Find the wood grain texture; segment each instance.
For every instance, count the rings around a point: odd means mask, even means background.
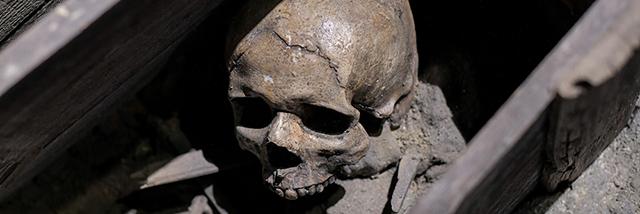
[[[2,43],[9,37],[15,33],[20,27],[40,10],[40,8],[48,2],[47,0],[0,0],[0,43]]]
[[[634,108],[634,101],[640,89],[640,69],[638,57],[640,38],[640,1],[613,1],[606,3],[600,3],[601,10],[597,10],[590,14],[594,18],[590,24],[577,27],[574,32],[583,36],[582,43],[574,42],[573,46],[585,47],[574,60],[572,67],[574,71],[563,76],[559,83],[558,95],[551,108],[551,122],[545,154],[548,159],[544,169],[544,185],[549,190],[555,190],[560,183],[574,181],[599,155],[613,140],[624,127]]]
[[[44,167],[69,146],[76,137],[91,127],[101,115],[113,108],[121,101],[144,85],[162,65],[182,38],[202,20],[221,1],[199,0],[179,0],[167,1],[160,4],[152,0],[132,1],[102,0],[98,1],[66,0],[59,5],[0,52],[0,128],[0,200],[5,198]]]
[[[607,127],[619,127],[619,120],[626,121],[625,101],[633,102],[633,98],[624,99],[640,87],[636,79],[637,67],[637,56],[631,57],[637,47],[637,41],[640,37],[638,13],[640,9],[640,0],[608,0],[595,2],[587,13],[534,71],[530,77],[517,89],[507,102],[473,139],[467,151],[442,177],[412,211],[414,213],[508,213],[540,180],[545,162],[545,150],[554,152],[559,150],[546,148],[547,142],[559,139],[557,135],[547,135],[549,130],[554,130],[567,119],[581,118],[582,124],[589,121],[594,125],[585,128],[602,133],[609,131],[617,133]],[[557,108],[553,100],[571,95],[575,81],[572,77],[578,77],[597,87],[586,92],[587,96],[583,100],[573,104],[559,104],[563,108]],[[597,150],[610,140],[596,137],[598,142],[589,147],[575,147],[580,151],[593,149]],[[575,115],[566,118],[549,115],[558,115],[558,110],[562,109],[560,115],[564,115],[579,106],[584,107]],[[606,109],[607,113],[588,115]],[[610,97],[605,100],[600,100],[606,93]],[[572,83],[567,88],[564,84],[568,81]],[[578,158],[592,157],[589,154]],[[589,74],[589,78],[585,79],[585,74]],[[563,159],[559,157],[549,161]],[[583,171],[574,171],[578,175]]]
[[[567,98],[559,97],[553,102],[551,118],[553,122],[549,131],[548,142],[545,153],[549,160],[544,167],[544,185],[549,190],[555,190],[562,182],[571,182],[578,178],[597,158],[627,124],[635,106],[634,101],[640,90],[640,53],[637,48],[634,56],[620,72],[605,82],[596,86],[592,86],[582,80],[578,82],[584,90],[581,95],[575,98]]]
[[[63,0],[45,0],[43,4],[38,7],[22,20],[14,29],[0,40],[0,51],[8,44],[29,28],[58,4]]]

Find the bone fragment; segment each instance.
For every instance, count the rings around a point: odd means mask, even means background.
[[[398,213],[401,209],[406,195],[409,188],[416,174],[420,161],[421,161],[419,155],[416,153],[409,153],[404,155],[399,164],[397,175],[397,182],[393,191],[391,201],[391,208],[394,213]]]

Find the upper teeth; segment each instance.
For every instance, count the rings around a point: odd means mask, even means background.
[[[335,176],[334,178],[333,176],[321,183],[312,185],[305,187],[293,189],[284,189],[277,187],[274,188],[274,191],[278,196],[283,197],[289,200],[295,200],[299,198],[299,197],[303,197],[309,195],[314,195],[314,194],[323,192],[324,188],[331,184],[335,183]]]

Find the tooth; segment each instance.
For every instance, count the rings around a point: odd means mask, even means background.
[[[320,184],[316,185],[316,192],[319,193],[323,192],[324,188],[324,186]]]
[[[326,187],[330,184],[329,181],[330,180],[328,180],[324,181],[321,185],[325,187]]]
[[[314,195],[316,193],[316,189],[315,186],[311,186],[307,187],[308,196],[309,195]]]
[[[329,178],[329,183],[331,184],[335,183],[336,179],[336,178],[332,176],[333,177]]]
[[[307,195],[308,193],[308,191],[304,188],[299,188],[301,189],[297,189],[297,193],[299,197],[303,197]]]
[[[287,189],[285,192],[285,198],[289,200],[296,200],[298,198],[298,194],[292,189]]]
[[[284,191],[283,193],[282,189],[278,188],[274,188],[276,189],[274,190],[276,194],[280,197],[284,197]]]

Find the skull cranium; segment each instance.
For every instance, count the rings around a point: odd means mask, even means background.
[[[325,186],[334,181],[342,166],[356,164],[368,153],[370,138],[376,135],[376,128],[363,121],[366,117],[381,121],[389,119],[392,124],[397,124],[408,108],[412,97],[411,93],[417,81],[417,54],[415,46],[415,31],[408,0],[368,0],[358,1],[336,0],[283,0],[267,13],[265,17],[245,34],[239,36],[238,42],[231,45],[228,67],[230,73],[229,96],[232,103],[236,120],[236,135],[242,148],[251,152],[259,158],[263,167],[263,176],[266,182],[278,195],[290,199],[321,192]],[[260,3],[248,6],[250,11]]]

